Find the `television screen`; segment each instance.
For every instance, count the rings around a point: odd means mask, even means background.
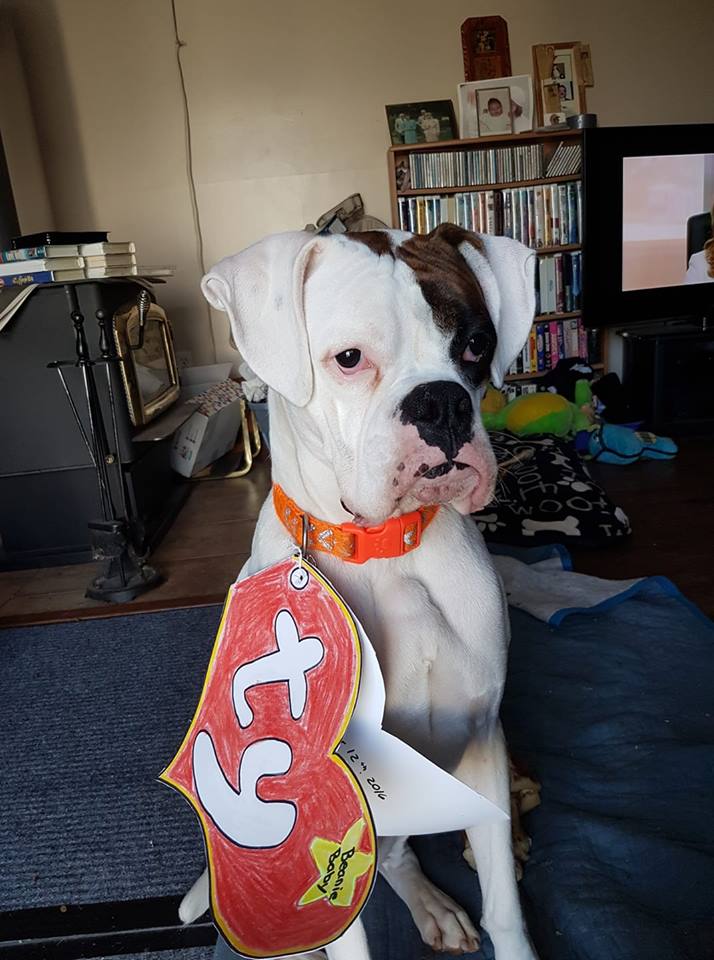
[[[629,291],[714,282],[714,243],[710,243],[714,213],[714,153],[694,153],[685,155],[627,156],[622,158],[623,207],[622,222],[622,291]]]

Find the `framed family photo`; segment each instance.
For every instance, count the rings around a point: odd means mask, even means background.
[[[539,123],[545,125],[553,114],[563,114],[565,118],[586,112],[585,79],[582,74],[582,66],[585,60],[582,54],[583,45],[578,42],[562,42],[564,43],[542,44],[533,47],[534,74],[536,97],[536,110]],[[589,47],[587,60],[589,64]]]
[[[532,82],[530,75],[504,77],[459,84],[457,90],[459,108],[461,136],[465,139],[488,135],[496,135],[490,131],[487,134],[485,127],[492,127],[495,121],[500,133],[523,133],[533,129],[533,105]],[[498,122],[498,109],[495,104],[491,104],[491,114],[488,110],[488,95],[484,101],[483,92],[492,91],[491,99],[500,99],[504,88],[508,89],[510,98],[510,106],[507,112],[510,117],[510,129],[503,129],[505,121]],[[486,108],[486,116],[479,105],[479,98]],[[479,119],[484,120],[484,130],[480,130]],[[493,91],[500,91],[495,97]]]
[[[457,139],[458,135],[454,108],[451,100],[443,100],[389,105],[385,106],[392,145],[426,143]]]

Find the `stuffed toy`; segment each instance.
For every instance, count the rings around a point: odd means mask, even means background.
[[[632,430],[628,427],[616,424],[600,423],[589,432],[576,438],[576,449],[587,457],[600,462],[624,465],[643,459],[660,460],[672,459],[678,451],[678,447],[671,438],[657,436],[651,433]]]
[[[544,389],[550,392],[554,392],[573,402],[575,401],[575,386],[581,380],[593,381],[594,372],[591,366],[581,358],[559,359],[555,367],[541,376],[539,380],[539,389]]]
[[[641,432],[628,425],[606,422],[601,419],[598,410],[599,405],[598,397],[594,396],[598,384],[592,385],[584,380],[578,380],[575,385],[576,401],[584,412],[589,408],[591,415],[591,425],[575,437],[576,447],[585,457],[602,462],[623,465],[635,462],[640,459],[672,459],[678,451],[677,445],[669,437],[659,437],[649,432]],[[613,374],[615,379],[619,385],[619,379]]]
[[[590,429],[593,423],[592,400],[588,382],[582,379],[576,386],[576,402],[572,403],[558,394],[547,392],[525,394],[500,407],[488,390],[482,403],[482,420],[487,430],[505,430],[522,437],[546,433],[563,438],[573,436],[580,431]]]
[[[506,404],[504,394],[489,386],[483,398],[481,408],[482,421],[487,430],[505,430],[523,438],[537,434],[549,434],[562,438],[575,438],[575,448],[583,457],[608,463],[623,465],[642,459],[672,459],[679,449],[671,439],[644,432],[638,432],[626,426],[598,421],[596,414],[595,401],[590,382],[580,378],[573,386],[574,403],[554,392],[541,392],[522,395]]]
[[[489,384],[486,389],[481,401],[480,409],[482,414],[495,414],[505,407],[507,402],[503,392]]]

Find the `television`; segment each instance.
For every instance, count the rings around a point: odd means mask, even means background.
[[[583,320],[586,327],[627,326],[636,322],[683,319],[700,324],[714,319],[714,243],[710,244],[714,211],[714,124],[586,128],[583,140],[584,221]]]

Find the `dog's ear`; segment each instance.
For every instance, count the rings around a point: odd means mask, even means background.
[[[497,345],[491,367],[491,374],[494,384],[500,387],[509,368],[528,339],[535,314],[535,286],[534,282],[536,257],[534,252],[519,242],[509,238],[480,234],[477,245],[466,240],[459,245],[459,250],[472,268],[481,287],[497,336]]]
[[[236,345],[245,360],[257,376],[295,405],[303,406],[309,401],[313,387],[313,374],[303,308],[303,287],[308,266],[318,240],[313,233],[293,232],[271,236],[235,255],[222,260],[207,273],[200,284],[203,294],[212,306],[227,313]]]

